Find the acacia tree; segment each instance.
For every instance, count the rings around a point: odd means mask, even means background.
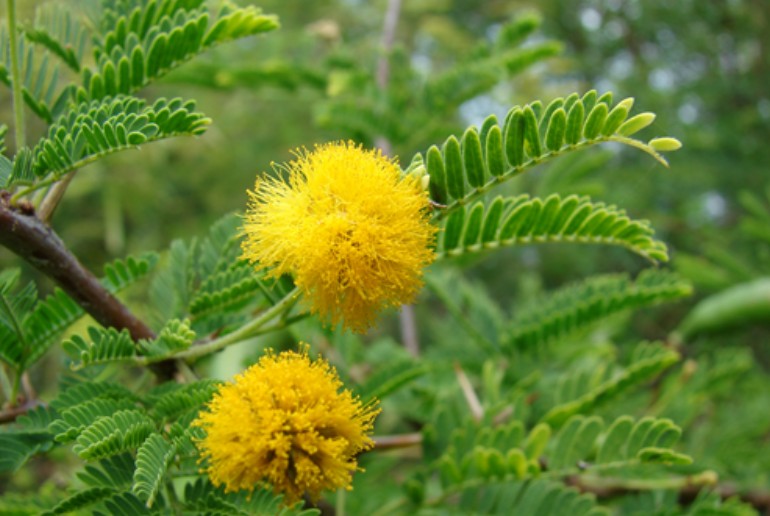
[[[104,0],[96,23],[85,24],[69,11],[44,5],[35,25],[19,29],[14,0],[9,0],[5,76],[13,89],[15,150],[0,162],[4,189],[0,201],[0,242],[59,286],[50,296],[38,298],[36,286],[11,268],[0,275],[0,351],[6,402],[0,464],[14,482],[33,456],[44,455],[72,481],[65,486],[3,495],[3,507],[21,513],[90,511],[109,514],[314,512],[325,503],[361,514],[450,511],[491,513],[604,514],[613,507],[680,511],[676,497],[656,497],[659,492],[712,486],[717,476],[674,447],[682,432],[673,420],[659,416],[679,386],[644,389],[668,370],[693,376],[679,352],[666,342],[628,342],[605,331],[615,315],[688,295],[691,286],[669,271],[651,268],[638,275],[595,276],[541,299],[510,317],[461,271],[456,260],[532,244],[567,243],[618,247],[656,264],[667,261],[669,252],[646,221],[632,218],[621,209],[584,196],[509,194],[501,186],[541,165],[610,142],[641,150],[665,166],[664,152],[679,148],[672,137],[637,138],[655,117],[647,111],[632,115],[633,101],[594,91],[519,105],[426,147],[404,166],[355,142],[333,142],[297,152],[295,159],[275,169],[276,178],[258,178],[245,218],[227,215],[200,238],[173,241],[165,252],[128,256],[106,265],[99,279],[71,253],[49,224],[56,208],[87,165],[167,137],[200,136],[211,123],[190,100],[136,97],[143,87],[215,45],[277,29],[276,17],[225,2],[214,12],[198,0]],[[439,108],[451,112],[465,99],[495,84],[488,72],[505,63],[512,72],[543,57],[518,46],[533,29],[531,20],[514,20],[457,67],[424,79],[392,63],[393,85],[381,83],[361,97],[362,139],[382,137],[394,145],[411,140],[409,116]],[[415,300],[424,282],[444,311],[420,317],[424,346],[409,351],[380,331],[364,336],[384,309]],[[279,336],[287,352],[267,352],[235,380],[223,383],[208,377],[208,359],[235,344],[254,345],[261,353],[267,336]],[[65,353],[58,387],[48,400],[38,399],[29,373],[39,359],[59,345]],[[691,507],[734,515],[751,509],[704,490]],[[27,147],[23,103],[49,127],[44,136]],[[344,126],[347,97],[330,101],[330,116]],[[142,293],[138,303],[116,297],[128,285]],[[76,80],[57,82],[56,66],[67,66]],[[705,367],[698,374],[706,384],[721,369]],[[328,501],[319,500],[325,490],[351,487]],[[378,452],[395,448],[417,449],[394,458]],[[380,127],[366,119],[378,115],[391,122]],[[93,64],[83,58],[90,40]],[[309,357],[321,352],[334,364]],[[407,98],[404,83],[418,94]],[[93,320],[73,326],[87,313]]]

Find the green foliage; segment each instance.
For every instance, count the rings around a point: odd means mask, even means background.
[[[507,246],[535,243],[571,242],[622,246],[654,262],[669,260],[665,244],[652,238],[653,231],[647,221],[632,220],[621,210],[614,206],[607,206],[603,203],[592,203],[589,199],[572,196],[563,199],[556,193],[543,200],[524,195],[511,198],[496,197],[487,207],[480,201],[469,207],[460,206],[454,209],[446,219],[442,238],[437,249],[438,259]]]
[[[45,51],[40,52],[32,45],[27,46],[22,39],[18,46],[18,56],[23,79],[22,88],[23,101],[30,110],[46,122],[50,123],[58,112],[66,106],[72,94],[74,86],[66,86],[62,88],[59,84],[59,64],[50,58],[50,53]],[[0,82],[10,87],[11,83],[11,60],[8,31],[4,24],[0,29],[0,75]],[[32,32],[33,36],[29,41],[37,43],[47,39],[42,33]]]
[[[24,37],[31,42],[44,46],[47,50],[58,57],[74,72],[79,72],[88,40],[88,34],[84,25],[67,9],[62,5],[53,3],[51,4],[44,4],[37,9],[33,26],[24,28]]]
[[[65,330],[83,316],[84,312],[72,299],[58,288],[44,300],[38,300],[34,283],[29,283],[18,292],[13,291],[19,279],[19,270],[6,270],[0,276],[0,358],[6,363],[21,370],[28,368],[43,356],[48,349],[59,339]],[[130,356],[129,350],[133,348],[133,344],[124,333],[122,343],[115,330],[90,329],[91,340],[99,343],[103,342],[103,348],[98,344],[89,343],[83,338],[76,335],[63,347],[75,358],[89,363],[108,360],[112,357],[123,358]],[[129,257],[125,260],[117,260],[105,265],[105,275],[100,281],[112,293],[119,292],[147,275],[157,261],[157,255],[149,253],[137,258]],[[113,342],[117,343],[115,348],[111,347]]]
[[[33,150],[31,157],[31,171],[40,179],[47,179],[51,174],[57,179],[105,155],[123,150],[134,148],[144,143],[179,135],[194,135],[202,133],[210,121],[201,114],[194,112],[194,102],[188,101],[159,99],[150,107],[144,101],[130,97],[111,97],[104,100],[81,104],[64,114],[49,128],[47,137],[40,140]],[[18,177],[14,169],[7,186],[24,183],[27,176]]]
[[[690,339],[701,333],[711,333],[744,327],[748,325],[766,323],[770,314],[770,298],[768,294],[770,287],[770,278],[758,278],[749,282],[738,284],[703,300],[692,310],[681,324],[678,330],[683,338]]]
[[[560,426],[571,416],[588,412],[612,398],[617,398],[627,390],[654,378],[679,361],[680,357],[677,353],[658,345],[650,345],[642,344],[634,350],[634,359],[629,367],[607,379],[602,379],[600,375],[594,373],[588,382],[575,382],[569,374],[562,377],[563,389],[567,388],[566,397],[569,401],[553,407],[543,416],[543,420],[553,426]]]
[[[634,281],[624,274],[595,276],[583,281],[563,288],[531,303],[515,313],[510,325],[509,346],[520,349],[532,349],[594,325],[598,322],[620,312],[644,307],[667,301],[675,300],[690,295],[692,288],[690,284],[676,275],[663,270],[646,269]]]
[[[739,496],[767,480],[770,458],[766,445],[768,390],[764,350],[708,340],[712,330],[730,331],[764,319],[767,270],[714,241],[703,258],[689,256],[694,284],[711,274],[711,287],[743,283],[704,301],[684,318],[681,304],[664,313],[651,308],[692,294],[691,283],[664,269],[591,276],[558,289],[585,271],[637,269],[634,263],[521,246],[543,243],[589,243],[622,248],[656,264],[669,260],[669,250],[647,221],[626,214],[665,212],[670,204],[642,191],[642,176],[585,183],[583,177],[623,155],[578,153],[597,146],[638,148],[666,166],[663,154],[682,145],[673,137],[636,138],[657,119],[653,112],[632,113],[633,98],[613,102],[613,93],[573,93],[547,102],[520,103],[529,88],[551,97],[554,85],[536,82],[537,66],[561,51],[562,45],[538,35],[542,19],[533,13],[511,17],[491,3],[473,6],[475,16],[459,19],[465,3],[404,3],[403,45],[369,41],[383,13],[365,2],[337,17],[336,5],[280,3],[305,34],[234,49],[253,60],[245,66],[221,49],[179,74],[177,68],[223,43],[276,30],[278,21],[255,7],[199,0],[101,0],[85,21],[71,5],[42,5],[15,35],[0,28],[0,83],[21,82],[23,103],[38,117],[28,131],[40,139],[0,157],[3,213],[59,227],[81,207],[105,204],[105,214],[126,213],[125,227],[135,227],[131,213],[149,206],[145,197],[98,195],[115,191],[124,164],[153,177],[145,194],[169,204],[193,198],[206,218],[220,210],[198,196],[198,170],[170,188],[176,170],[201,157],[217,164],[218,173],[235,160],[254,164],[231,134],[244,134],[265,160],[273,152],[257,138],[263,126],[278,135],[296,110],[340,138],[380,143],[388,154],[415,155],[404,173],[421,179],[433,202],[432,221],[437,227],[436,262],[425,274],[426,291],[413,326],[405,309],[401,343],[386,336],[388,321],[365,337],[342,335],[309,315],[291,278],[272,278],[241,259],[242,218],[236,214],[223,217],[199,237],[176,239],[162,252],[122,257],[105,266],[101,285],[110,293],[123,292],[124,309],[147,328],[103,327],[89,321],[76,325],[86,310],[58,288],[24,280],[19,269],[0,271],[0,389],[5,397],[0,442],[0,473],[4,473],[0,512],[60,514],[318,514],[305,500],[290,508],[267,484],[248,492],[227,493],[202,474],[198,444],[206,432],[193,422],[226,378],[255,359],[265,346],[293,350],[300,339],[325,356],[364,403],[382,403],[375,449],[357,458],[367,473],[355,475],[355,489],[324,500],[351,514],[751,514],[752,507],[720,497],[723,480],[739,485]],[[157,146],[141,156],[122,152],[158,140],[202,135],[212,121],[173,90],[185,84],[227,90],[245,123],[208,136],[200,150]],[[770,242],[768,204],[752,192],[741,199],[748,213],[740,230],[761,243]],[[54,225],[49,218],[71,180],[74,203]],[[57,473],[55,486],[42,477],[52,463],[66,473],[78,467],[77,482]],[[60,354],[40,359],[60,341],[71,368],[59,374]],[[300,128],[281,149],[319,138]],[[80,184],[74,173],[93,162],[102,164]],[[421,440],[422,450],[380,454],[387,447],[410,446]],[[265,104],[243,95],[270,84]],[[227,176],[199,179],[207,187],[241,180]],[[173,234],[190,214],[180,211],[168,225]],[[199,89],[204,105],[228,105]],[[0,153],[6,152],[7,125],[0,125]],[[11,57],[19,57],[21,78],[12,77]],[[43,384],[45,405],[39,405],[33,383]],[[558,258],[570,265],[556,274],[550,268]],[[687,113],[686,101],[662,112]],[[524,173],[544,164],[544,178]],[[280,89],[293,92],[292,102],[281,102]],[[20,42],[18,56],[10,56],[10,41]],[[244,201],[228,196],[228,212]],[[633,191],[625,198],[604,186]],[[490,255],[508,245],[517,252]],[[682,500],[701,489],[688,507]],[[122,184],[141,183],[136,173]],[[664,231],[667,242],[682,236]],[[43,485],[33,493],[30,478]]]
[[[137,466],[134,475],[133,491],[148,507],[152,507],[167,470],[176,453],[176,446],[165,439],[159,434],[151,434],[137,450],[136,464]]]
[[[544,109],[541,102],[511,108],[501,126],[494,114],[487,118],[479,130],[473,127],[469,128],[459,141],[456,136],[450,136],[441,147],[433,146],[426,152],[425,163],[430,179],[431,197],[435,202],[446,205],[446,209],[437,213],[439,218],[447,217],[458,208],[468,204],[501,182],[508,180],[542,162],[557,156],[605,142],[615,142],[637,148],[651,155],[662,164],[668,164],[653,146],[654,139],[647,143],[630,137],[632,129],[640,130],[642,125],[633,120],[626,120],[634,99],[626,99],[613,106],[611,93],[598,97],[593,89],[581,98],[576,94],[552,100]],[[658,150],[676,150],[671,148]]]
[[[216,45],[244,37],[271,31],[279,27],[275,16],[264,15],[254,6],[237,8],[226,2],[213,17],[203,6],[203,2],[179,2],[159,0],[150,2],[136,1],[109,1],[105,3],[98,35],[94,39],[94,54],[97,64],[97,71],[86,70],[83,75],[83,89],[77,94],[93,99],[122,94],[130,94],[164,75],[186,61]]]
[[[454,493],[460,493],[459,508],[466,511],[480,511],[485,514],[504,514],[514,510],[529,514],[559,514],[564,507],[561,503],[554,505],[555,499],[560,499],[568,505],[575,504],[578,511],[598,510],[602,515],[607,510],[597,506],[594,496],[583,495],[555,480],[567,476],[592,478],[597,475],[613,475],[615,471],[622,470],[625,477],[644,478],[659,465],[689,464],[692,459],[671,449],[681,435],[681,429],[667,419],[643,418],[639,420],[624,415],[607,425],[601,417],[572,416],[555,435],[547,423],[541,423],[527,432],[521,421],[515,420],[495,427],[483,426],[476,422],[468,422],[453,430],[444,450],[426,434],[426,443],[431,455],[438,454],[433,466],[438,472],[443,492],[442,499]]]

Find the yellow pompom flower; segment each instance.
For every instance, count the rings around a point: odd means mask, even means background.
[[[377,151],[366,150],[351,142],[335,142],[317,146],[312,152],[300,151],[296,159],[282,168],[288,172],[288,181],[270,178],[257,181],[244,222],[243,256],[261,269],[271,267],[273,277],[289,272],[309,302],[311,310],[335,324],[341,321],[349,329],[363,333],[372,324],[378,312],[388,306],[398,306],[412,301],[422,285],[422,269],[434,259],[432,247],[436,229],[429,221],[429,199],[418,178],[403,174],[397,164]]]
[[[271,486],[274,491],[285,495],[284,502],[290,506],[306,493],[313,499],[317,499],[323,489],[351,488],[352,473],[358,470],[356,455],[374,446],[370,435],[378,409],[375,403],[365,405],[349,391],[344,389],[335,369],[322,359],[311,361],[305,348],[299,352],[287,351],[276,355],[271,351],[231,382],[221,386],[193,424],[204,429],[207,435],[197,443],[209,477],[216,486],[224,485],[226,491],[251,490],[260,486]]]

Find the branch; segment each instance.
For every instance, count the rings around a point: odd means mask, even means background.
[[[127,329],[134,341],[145,339],[153,339],[155,336],[152,330],[104,287],[98,279],[78,261],[52,229],[35,216],[34,209],[30,204],[11,205],[9,192],[3,190],[0,194],[0,244],[4,246],[22,258],[43,274],[52,279],[81,307],[101,325],[118,329]],[[153,370],[160,378],[169,378],[173,375],[175,367],[174,363],[167,363]]]
[[[717,484],[717,474],[708,470],[695,475],[658,480],[653,479],[632,481],[627,479],[595,478],[587,476],[573,475],[565,479],[566,484],[575,487],[581,492],[592,493],[600,499],[608,499],[626,495],[632,493],[654,489],[677,489],[679,503],[686,506],[692,504],[704,489],[714,491],[723,501],[738,496],[744,503],[748,503],[762,513],[770,511],[770,493],[759,491],[742,491],[735,486],[727,484]]]

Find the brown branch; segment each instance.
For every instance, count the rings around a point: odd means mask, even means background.
[[[9,193],[3,190],[0,194],[0,244],[4,246],[22,258],[39,271],[56,282],[72,299],[99,323],[104,326],[127,330],[134,341],[145,339],[153,339],[155,336],[152,330],[104,287],[98,279],[78,261],[52,229],[35,216],[34,209],[31,205],[11,206]],[[175,366],[172,362],[158,364],[153,370],[160,378],[167,379],[174,375]]]
[[[0,424],[12,423],[19,417],[39,406],[44,405],[38,400],[34,399],[32,400],[28,400],[17,406],[7,407],[0,411]]]
[[[716,484],[717,478],[715,473],[707,471],[697,475],[675,479],[677,485],[672,484],[667,488],[677,490],[679,503],[686,506],[694,503],[703,490],[714,491],[723,501],[737,496],[742,501],[751,505],[761,513],[770,514],[770,492],[756,491],[743,491],[733,485],[727,484]],[[609,499],[639,492],[646,489],[642,486],[635,485],[624,479],[593,479],[578,475],[573,475],[565,478],[565,483],[576,488],[582,493],[590,493],[601,499]]]
[[[381,451],[418,446],[422,444],[422,433],[412,433],[410,434],[387,435],[381,436],[374,436],[373,439],[375,444],[373,449],[377,451]]]

